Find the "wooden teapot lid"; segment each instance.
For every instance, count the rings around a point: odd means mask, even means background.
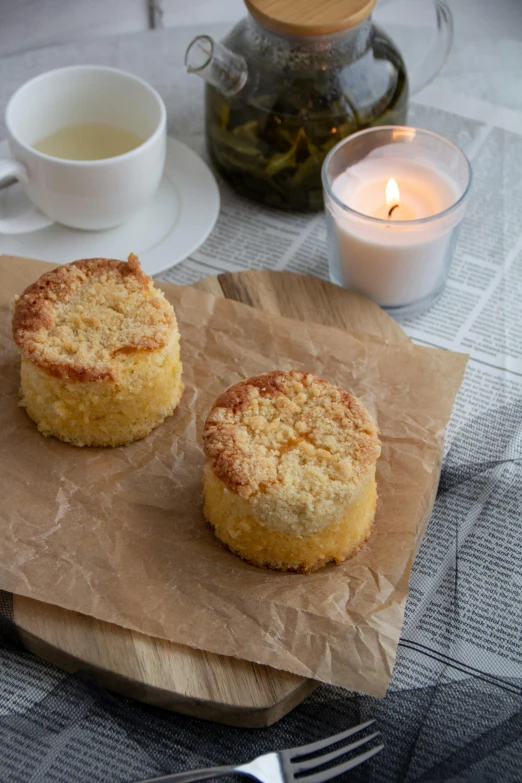
[[[345,30],[362,22],[371,12],[377,0],[244,0],[247,7],[254,18],[264,26],[278,32],[300,36],[306,36],[325,35]]]

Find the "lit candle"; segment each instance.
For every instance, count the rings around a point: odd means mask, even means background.
[[[401,206],[400,197],[400,191],[394,178],[393,177],[388,180],[385,191],[386,197],[386,208],[380,213],[378,212],[374,215],[383,219],[391,219],[394,211],[398,209],[399,211],[395,216],[396,219],[403,220],[408,220],[413,219],[413,212],[409,209],[405,209],[404,205]]]
[[[464,207],[456,209],[463,194],[463,176],[457,177],[453,171],[427,151],[412,143],[411,137],[407,143],[396,141],[379,146],[351,163],[345,152],[342,161],[335,161],[336,152],[349,146],[351,139],[347,139],[335,148],[325,162],[323,174],[328,231],[330,269],[333,281],[365,294],[382,306],[402,315],[421,309],[438,295],[444,286],[456,236],[455,227],[461,220]],[[450,145],[466,164],[467,183],[469,183],[469,165],[460,150]],[[356,135],[390,132],[390,128],[376,128]],[[343,160],[348,162],[339,172]],[[416,129],[403,129],[417,134]]]

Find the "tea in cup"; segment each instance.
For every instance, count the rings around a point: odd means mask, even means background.
[[[47,218],[47,223],[57,222],[73,228],[92,230],[112,228],[128,220],[148,203],[158,188],[164,168],[166,148],[166,110],[162,99],[152,87],[136,76],[116,69],[100,66],[73,66],[47,72],[27,82],[12,96],[6,110],[6,122],[11,158],[0,160],[0,177],[14,176],[23,186],[30,200]],[[42,227],[42,216],[34,212],[0,221],[0,233],[16,233]]]

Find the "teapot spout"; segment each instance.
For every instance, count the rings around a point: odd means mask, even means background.
[[[192,40],[185,53],[185,67],[187,72],[196,74],[208,83],[215,87],[226,96],[237,94],[242,90],[248,80],[248,67],[244,58],[230,50],[222,44],[217,42],[211,37],[207,35],[199,35]]]

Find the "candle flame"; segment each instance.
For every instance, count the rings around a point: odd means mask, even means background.
[[[400,201],[400,194],[398,186],[394,178],[390,178],[386,186],[386,200],[388,208],[390,208],[395,205],[399,205]]]

